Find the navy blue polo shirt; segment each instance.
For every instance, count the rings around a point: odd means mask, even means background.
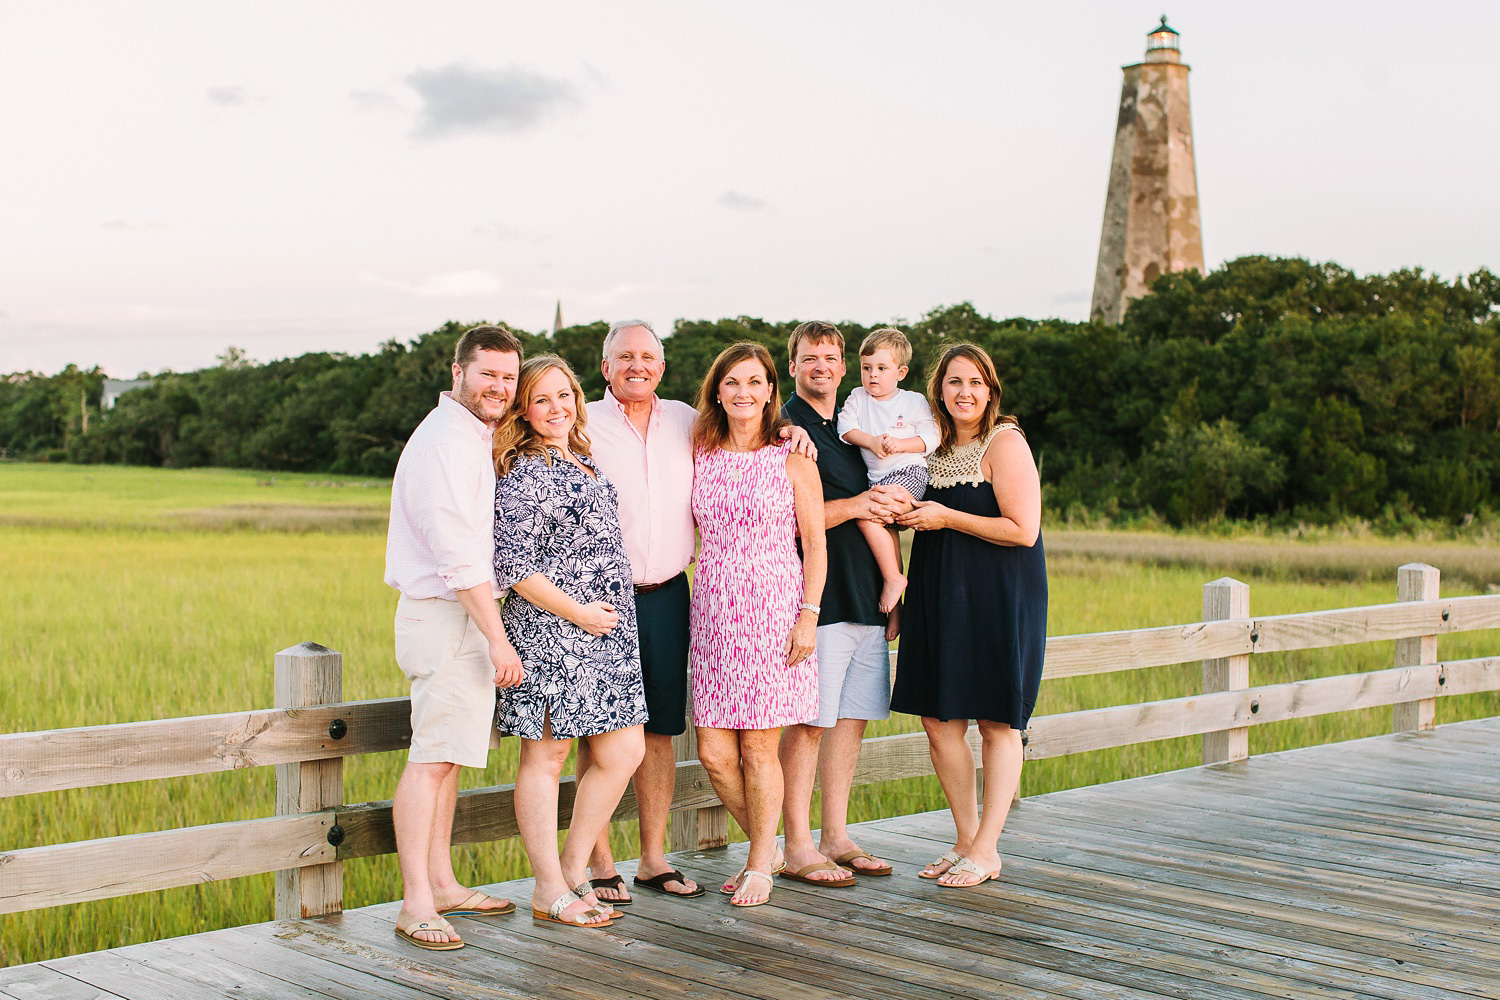
[[[888,617],[878,608],[882,579],[878,565],[855,521],[851,520],[827,530],[828,573],[821,601],[820,625],[847,623],[884,626]],[[795,393],[782,408],[783,416],[806,430],[818,451],[817,463],[825,500],[846,499],[867,491],[868,473],[859,449],[841,440],[837,434],[836,419],[826,419]]]

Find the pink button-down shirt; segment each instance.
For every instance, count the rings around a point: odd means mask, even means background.
[[[402,452],[394,478],[387,549],[385,582],[409,598],[458,600],[455,592],[494,582],[495,474],[492,455],[492,428],[446,392],[442,392],[438,404],[414,431]]]
[[[645,438],[628,419],[623,405],[606,388],[604,399],[587,404],[588,420],[586,430],[591,440],[594,460],[617,489],[621,525],[636,584],[659,584],[683,572],[694,559],[696,540],[691,501],[694,466],[691,447],[691,430],[697,411],[682,401],[655,399]]]

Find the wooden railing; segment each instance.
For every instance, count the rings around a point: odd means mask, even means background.
[[[410,739],[408,698],[342,702],[341,654],[309,642],[275,655],[276,709],[0,736],[0,797],[270,765],[278,768],[275,817],[0,852],[0,914],[276,871],[278,919],[318,915],[342,909],[342,862],[395,851],[390,802],[343,803],[342,760],[348,756],[405,749]],[[1245,758],[1251,725],[1391,704],[1396,732],[1432,728],[1438,697],[1500,690],[1500,656],[1437,662],[1438,635],[1500,627],[1500,595],[1440,600],[1438,569],[1413,563],[1398,570],[1398,601],[1394,604],[1252,618],[1247,584],[1224,578],[1204,586],[1204,621],[1183,625],[1049,638],[1044,677],[1059,678],[1203,661],[1202,695],[1037,717],[1025,735],[1025,757],[1038,759],[1163,739],[1201,734],[1205,764]],[[1259,653],[1316,648],[1394,639],[1396,663],[1388,669],[1256,687],[1250,684],[1249,659]],[[671,837],[676,851],[727,843],[727,819],[694,752],[691,731],[680,739]],[[512,785],[466,791],[460,795],[453,840],[466,844],[516,835]],[[931,774],[925,735],[914,733],[865,740],[855,782],[870,783]],[[634,796],[627,791],[615,818],[635,816]],[[568,780],[560,804],[566,822],[573,794]]]

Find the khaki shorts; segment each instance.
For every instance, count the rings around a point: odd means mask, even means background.
[[[459,602],[440,599],[411,599],[403,595],[398,602],[394,623],[396,660],[411,684],[412,730],[409,760],[418,763],[449,763],[478,768],[485,768],[494,724],[495,702],[494,669],[490,661],[487,641]]]

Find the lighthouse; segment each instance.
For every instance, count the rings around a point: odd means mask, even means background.
[[[1158,26],[1148,33],[1144,62],[1125,67],[1090,316],[1108,323],[1120,323],[1128,301],[1142,296],[1161,273],[1204,268],[1189,97],[1189,66],[1181,62],[1180,37],[1163,15]]]

